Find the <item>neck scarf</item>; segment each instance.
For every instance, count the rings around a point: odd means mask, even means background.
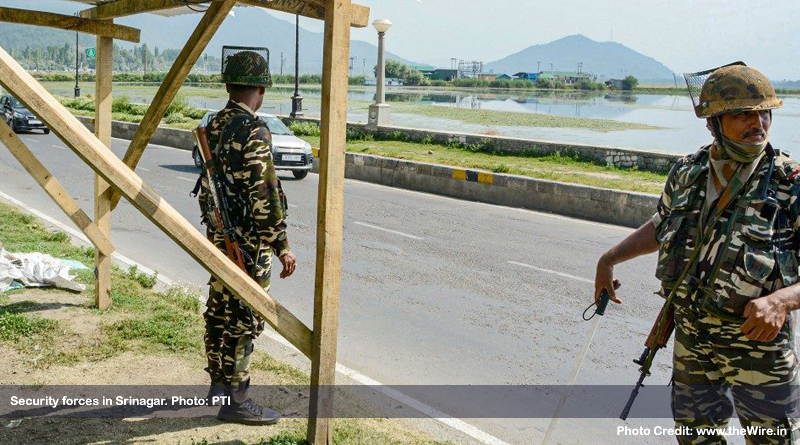
[[[763,142],[754,144],[739,142],[735,142],[727,138],[723,135],[721,138],[721,142],[719,145],[726,155],[735,161],[745,164],[751,163],[760,157],[767,145],[769,137],[767,136]]]
[[[716,140],[710,149],[709,158],[709,172],[708,176],[706,198],[704,206],[704,221],[708,221],[713,215],[725,209],[744,186],[755,171],[764,155],[764,148],[760,149],[755,155],[750,162],[744,163],[731,156],[725,143]]]

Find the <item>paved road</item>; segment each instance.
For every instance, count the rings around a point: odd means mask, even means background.
[[[592,293],[591,280],[596,259],[631,230],[535,212],[451,199],[347,180],[338,362],[384,384],[478,385],[499,384],[558,384],[566,381],[588,326],[578,320]],[[584,384],[632,384],[638,376],[631,360],[641,352],[641,345],[661,302],[653,293],[658,284],[653,276],[654,254],[617,268],[626,305],[612,307],[603,320],[578,381]],[[275,279],[271,293],[310,327],[312,319],[317,174],[300,181],[281,175],[290,202],[289,237],[299,261],[298,272],[288,280]],[[112,218],[113,241],[119,252],[172,278],[203,286],[209,275],[123,199]],[[152,145],[144,155],[138,173],[199,229],[197,202],[188,195],[198,174],[188,152]],[[91,210],[92,172],[53,135],[28,134],[21,137],[86,210]],[[0,190],[59,220],[69,222],[6,150],[0,150]],[[561,421],[556,436],[562,443],[671,443],[667,438],[617,437],[618,419]],[[472,425],[511,444],[539,443],[549,419],[470,419]],[[660,354],[651,383],[667,383],[670,351]],[[670,420],[631,420],[628,425],[672,425]],[[114,139],[112,151],[122,157],[128,141]]]

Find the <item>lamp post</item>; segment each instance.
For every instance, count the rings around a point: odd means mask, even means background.
[[[79,35],[76,31],[76,53],[75,76],[75,80],[74,97],[76,98],[80,97],[81,93],[79,82]]]
[[[295,63],[295,89],[294,94],[292,97],[292,110],[290,114],[291,118],[303,117],[302,104],[302,97],[299,93],[299,15],[296,13],[296,40]]]
[[[372,128],[390,124],[390,109],[389,105],[385,103],[385,68],[384,45],[384,35],[393,24],[387,19],[379,19],[372,22],[373,27],[378,31],[379,40],[378,47],[378,65],[377,80],[376,103],[369,106],[368,126]]]

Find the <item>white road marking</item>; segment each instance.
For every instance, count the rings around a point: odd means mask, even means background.
[[[297,208],[300,207],[294,204],[289,204],[288,207],[291,208]]]
[[[371,386],[371,388],[393,399],[434,419],[487,445],[509,445],[508,443],[479,429],[472,425],[427,405],[398,391],[386,386],[379,382],[337,362],[335,371],[363,385]],[[265,330],[264,334],[272,340],[293,350],[299,352],[290,342],[272,330]]]
[[[146,171],[151,171],[147,168],[141,167],[137,167],[137,170]]]
[[[31,143],[37,143],[40,141],[36,139],[26,138],[28,137],[24,138],[23,138],[26,142]]]
[[[67,150],[67,147],[59,145],[51,144],[51,146],[55,148]]]
[[[384,228],[370,224],[358,221],[354,221],[354,225],[355,224],[370,228],[391,233],[402,236],[418,240],[422,240],[423,238],[416,236],[397,231],[389,229]]]
[[[177,179],[179,179],[190,182],[195,183],[196,181],[196,179],[192,179],[180,176],[176,176]]]
[[[385,385],[337,362],[336,371],[363,385],[371,385],[378,391],[397,401],[421,412],[429,416],[443,424],[472,437],[486,445],[511,445],[506,442],[481,430],[474,426],[459,419],[451,417],[444,413]],[[39,211],[0,191],[0,198],[5,200],[44,220],[86,243],[91,244],[84,234]],[[152,275],[155,271],[115,251],[112,256],[129,267],[136,266],[140,271]],[[263,334],[276,342],[299,352],[292,344],[275,332],[266,329]],[[174,281],[158,273],[157,279],[167,286],[171,286]]]
[[[507,261],[507,263],[527,268],[546,273],[548,273],[563,277],[568,278],[590,284],[594,284],[595,281],[584,278],[552,270],[542,268],[527,264],[514,261]]]

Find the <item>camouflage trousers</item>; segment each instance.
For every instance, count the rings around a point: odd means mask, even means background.
[[[687,434],[677,436],[679,444],[727,444],[724,433],[734,412],[738,415],[747,444],[800,444],[800,435],[796,407],[798,400],[798,364],[793,342],[771,347],[769,343],[756,343],[748,340],[736,342],[718,341],[719,336],[713,326],[697,320],[691,311],[681,308],[676,311],[676,323],[673,368],[672,411],[676,426]]]
[[[213,277],[210,283],[209,296],[204,316],[206,329],[204,338],[208,365],[206,371],[210,374],[212,383],[226,385],[237,384],[248,380],[251,357],[253,350],[253,342],[261,333],[265,326],[263,320],[229,290]]]

